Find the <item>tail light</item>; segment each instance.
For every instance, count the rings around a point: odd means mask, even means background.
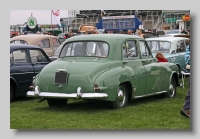
[[[94,89],[95,91],[99,91],[102,90],[98,87],[99,85],[98,84],[94,84]]]

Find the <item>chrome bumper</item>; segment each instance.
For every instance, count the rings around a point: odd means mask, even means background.
[[[67,98],[65,99],[72,98],[81,98],[85,99],[100,98],[104,98],[108,97],[108,95],[104,93],[82,93],[82,91],[81,87],[78,87],[77,89],[77,93],[66,94],[62,93],[52,92],[40,92],[39,88],[37,85],[35,88],[35,91],[28,91],[27,93],[27,97],[42,98]]]

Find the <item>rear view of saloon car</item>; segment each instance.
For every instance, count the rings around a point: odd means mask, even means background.
[[[27,92],[27,96],[30,97],[40,98],[42,100],[47,100],[48,106],[65,105],[69,99],[88,99],[109,101],[111,107],[116,109],[126,107],[128,100],[160,94],[167,97],[174,97],[176,94],[176,87],[178,83],[178,67],[172,63],[157,63],[155,58],[153,57],[149,48],[146,42],[143,38],[134,35],[114,34],[96,34],[92,35],[83,35],[71,38],[65,41],[59,55],[58,59],[45,66],[41,72],[35,77],[31,86],[32,90]]]

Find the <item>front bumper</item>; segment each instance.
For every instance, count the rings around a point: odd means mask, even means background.
[[[36,86],[35,89],[35,91],[28,91],[27,93],[27,97],[42,98],[61,98],[65,99],[66,97],[66,99],[71,98],[80,98],[78,99],[82,98],[85,99],[100,98],[105,98],[109,96],[105,93],[83,93],[81,87],[78,87],[77,89],[77,93],[66,94],[62,93],[54,92],[42,92],[40,91],[38,86]]]

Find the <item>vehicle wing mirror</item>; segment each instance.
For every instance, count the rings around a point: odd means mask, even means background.
[[[37,62],[36,59],[32,59],[32,63],[34,66]]]

